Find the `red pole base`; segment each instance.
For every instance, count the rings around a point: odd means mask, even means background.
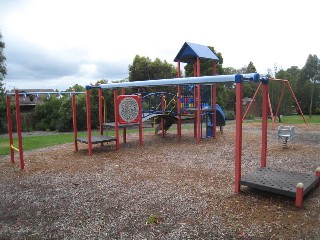
[[[304,187],[303,183],[298,183],[296,187],[296,197],[295,206],[299,208],[301,208],[303,203]]]
[[[320,187],[320,167],[319,166],[316,170],[316,175],[315,173],[316,177],[318,177],[319,178],[318,181],[317,185],[316,186],[316,187]]]

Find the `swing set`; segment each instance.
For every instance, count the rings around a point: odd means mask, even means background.
[[[60,98],[64,95],[68,95],[72,100],[73,123],[74,131],[74,139],[76,150],[77,148],[76,141],[77,135],[76,124],[76,101],[75,96],[78,94],[83,94],[86,92],[21,92],[17,89],[12,93],[7,93],[6,100],[7,116],[7,120],[9,140],[10,153],[11,159],[11,163],[15,163],[15,155],[14,151],[19,152],[20,168],[22,170],[24,170],[24,160],[23,151],[22,130],[20,112],[20,96],[23,96],[23,100],[28,96],[34,96],[37,98],[41,95],[47,95],[47,99],[51,97],[51,95],[55,95]],[[16,127],[18,143],[17,148],[13,143],[13,129],[11,109],[11,97],[14,97],[15,101],[15,109]]]
[[[307,123],[299,104],[297,99],[294,93],[289,81],[287,80],[271,78],[269,80],[282,83],[282,87],[280,96],[277,108],[276,107],[276,111],[274,114],[273,111],[272,106],[270,98],[270,96],[269,92],[267,96],[268,100],[268,104],[271,118],[273,126],[275,123],[276,117],[279,116],[281,106],[284,94],[286,87],[290,90],[292,96],[297,106],[303,120],[305,124]],[[262,85],[262,82],[260,82],[256,90],[250,103],[243,116],[242,121],[244,121],[251,107],[255,100],[257,95],[259,92]]]

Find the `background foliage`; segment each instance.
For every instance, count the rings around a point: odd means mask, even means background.
[[[271,77],[288,80],[298,100],[304,114],[320,114],[320,61],[318,57],[310,54],[303,68],[299,69],[296,65],[285,70],[275,67],[274,72],[268,69],[268,76]],[[55,131],[68,131],[72,130],[72,109],[70,97],[64,95],[61,99],[54,97],[48,98],[42,105],[37,105],[28,117],[23,116],[25,123],[32,121],[32,125],[25,124],[24,131],[40,130]],[[177,78],[177,68],[165,60],[163,61],[158,58],[152,61],[149,57],[136,55],[132,63],[128,67],[129,81],[138,81]],[[5,92],[3,81],[7,73],[4,52],[5,44],[2,40],[2,36],[0,31],[0,128],[1,132],[6,132],[6,115]],[[226,83],[224,84],[217,84],[217,102],[231,118],[234,114],[235,98],[234,83]],[[217,73],[218,75],[256,72],[256,68],[251,60],[246,66],[239,69],[231,67],[223,67],[223,55],[211,46],[207,46],[218,56]],[[86,130],[86,99],[85,94],[76,96],[77,116],[77,125],[78,130]],[[280,113],[284,115],[297,114],[298,110],[289,88],[286,88],[281,106]],[[275,113],[277,107],[283,86],[283,82],[270,81],[269,87],[270,99],[273,109]],[[97,89],[91,89],[91,106],[92,128],[97,128],[99,124],[98,113],[98,93]],[[103,91],[103,95],[106,105],[107,112],[106,121],[110,122],[114,121],[113,91]],[[126,89],[126,94],[141,92],[159,92],[163,91],[167,92],[176,93],[176,87],[170,87],[162,86],[161,87],[130,89]],[[212,75],[213,71],[213,65],[212,61],[201,59],[201,76]],[[257,83],[249,83],[244,85],[243,97],[247,97],[251,98],[254,94],[257,87]],[[193,64],[187,63],[184,69],[184,73],[186,77],[194,76],[194,72]],[[84,87],[77,84],[66,90],[68,92],[77,91],[85,91]],[[257,94],[256,102],[261,103],[261,94]],[[109,82],[105,80],[99,80],[96,85]],[[204,91],[210,91],[210,88],[206,89],[204,86]]]

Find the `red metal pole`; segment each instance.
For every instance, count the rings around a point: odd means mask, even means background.
[[[282,89],[280,98],[278,104],[275,115],[276,118],[279,114],[280,106],[281,106],[282,100],[284,94],[285,88],[285,84],[286,83],[282,82]]]
[[[198,100],[197,105],[197,139],[198,145],[201,141],[201,91],[200,84],[197,84],[197,96]]]
[[[214,113],[212,121],[213,127],[213,138],[216,138],[216,124],[217,120],[215,119],[217,119],[216,108],[216,84],[215,84],[212,86],[211,87],[213,97],[212,99],[213,111]],[[216,74],[216,63],[214,60],[213,65],[213,76],[217,75]]]
[[[213,138],[216,138],[216,125],[217,119],[216,121],[217,117],[216,104],[216,84],[214,84],[210,87],[212,88],[212,93],[213,97],[212,95],[213,109],[213,113],[214,113],[212,118],[213,130]]]
[[[123,133],[123,142],[125,145],[126,141],[126,127],[123,127],[123,131],[122,129]],[[123,87],[121,90],[121,95],[125,95],[125,90]]]
[[[317,167],[315,174],[316,177],[318,177],[318,184],[317,182],[316,187],[320,187],[320,167]]]
[[[100,87],[98,90],[98,99],[99,115],[99,125],[100,135],[103,135],[103,110],[102,95],[102,90]]]
[[[13,141],[12,124],[12,120],[11,109],[11,105],[10,103],[11,97],[7,95],[6,99],[7,115],[8,134],[9,136],[9,146],[11,159],[11,163],[14,163],[14,150],[10,147],[13,145]]]
[[[177,129],[178,139],[181,140],[181,127],[182,129],[181,122],[181,89],[180,85],[178,85],[177,90],[177,108],[178,120]],[[178,60],[178,78],[180,78],[181,77],[180,72],[180,60]]]
[[[290,81],[286,81],[290,90],[295,101],[302,117],[304,121],[305,125],[307,123],[305,118],[304,117],[303,113],[301,109],[297,99],[293,91],[289,82]]]
[[[276,123],[274,122],[274,118],[273,111],[270,99],[270,96],[268,92],[268,101],[269,109],[272,121],[272,124]]]
[[[142,132],[143,134],[142,121],[142,98],[140,94],[139,96],[139,141],[140,145],[143,145],[143,136]]]
[[[77,136],[77,119],[76,102],[76,98],[75,94],[72,94],[72,102],[73,124],[74,137],[74,141],[75,151],[78,151]]]
[[[201,141],[201,85],[199,84],[197,84],[197,96],[198,100],[197,105],[197,141],[199,145]],[[197,77],[200,77],[200,60],[198,56],[197,59]]]
[[[217,71],[216,65],[216,61],[213,61],[213,76],[215,76]]]
[[[236,83],[236,135],[235,156],[235,184],[234,189],[235,193],[239,193],[240,191],[241,170],[241,165],[242,145],[242,94],[243,84],[240,78]]]
[[[304,184],[300,182],[300,184],[299,182],[296,186],[296,196],[295,205],[296,207],[301,208],[303,204],[304,188]]]
[[[253,104],[256,97],[260,89],[262,82],[260,82],[257,88],[251,101],[247,109],[246,110],[246,111],[242,119],[242,121],[244,121],[246,117],[246,116],[250,109],[252,105]]]
[[[194,138],[198,137],[197,136],[197,113],[195,110],[194,115]],[[198,106],[197,105],[197,99],[196,88],[195,86],[193,90],[194,90],[193,96],[194,100],[194,107]],[[194,70],[194,77],[198,76],[197,75],[197,61],[193,64]]]
[[[166,114],[165,113],[165,96],[163,95],[161,95],[161,103],[162,115]],[[164,138],[165,134],[164,127],[164,116],[162,116],[161,119],[162,137]]]
[[[22,134],[21,125],[20,108],[19,90],[15,90],[15,94],[16,108],[16,115],[17,129],[18,141],[19,149],[20,167],[21,170],[24,170],[24,164],[23,151]]]
[[[92,154],[92,144],[91,121],[91,117],[90,100],[90,90],[88,87],[86,90],[86,100],[87,118],[87,132],[88,150],[88,155],[91,156]]]
[[[117,89],[114,89],[114,112],[115,124],[115,128],[116,144],[116,150],[119,150],[120,149],[119,136],[118,118],[118,103],[117,98],[118,96]]]
[[[268,83],[266,82],[262,84],[263,88],[262,105],[262,140],[261,159],[261,166],[262,168],[266,167],[267,148],[267,137],[268,119],[268,95],[269,97],[268,90]]]

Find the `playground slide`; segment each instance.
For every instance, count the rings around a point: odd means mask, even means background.
[[[159,115],[159,116],[164,118],[164,128],[166,132],[172,125],[173,124],[177,122],[178,120],[177,116],[169,115]],[[224,112],[221,107],[217,104],[216,105],[216,111],[217,115],[216,120],[216,126],[225,126],[225,116]],[[207,111],[207,114],[206,119],[207,119],[206,123],[206,127],[213,127],[212,121],[213,115],[213,111]],[[161,127],[161,124],[160,124],[156,127],[155,131],[156,135],[162,128]]]
[[[216,111],[217,115],[216,120],[217,121],[216,126],[225,126],[225,116],[224,112],[221,107],[217,104],[216,105]]]

